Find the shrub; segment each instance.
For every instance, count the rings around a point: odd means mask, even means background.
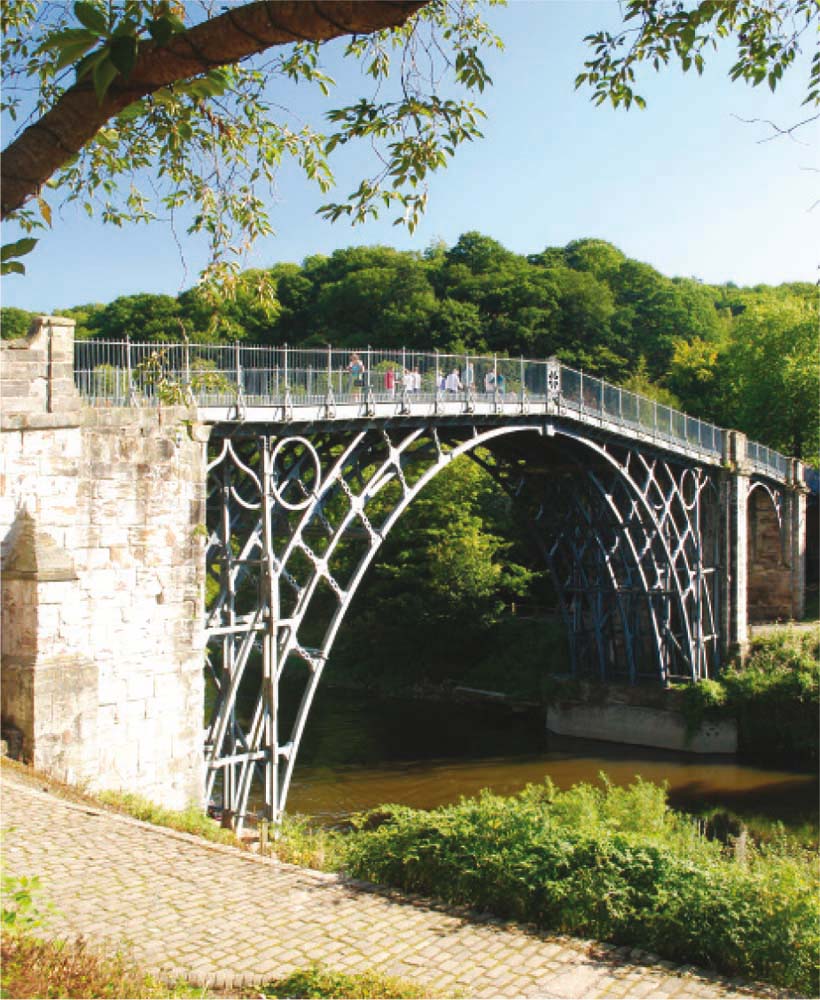
[[[124,998],[203,997],[203,990],[181,983],[170,986],[147,974],[121,954],[105,956],[89,947],[82,937],[72,941],[43,941],[27,934],[3,935],[2,944],[2,995],[9,997]]]
[[[726,973],[760,978],[813,995],[817,987],[815,962],[820,949],[816,873],[805,857],[780,845],[766,850],[750,845],[742,858],[701,836],[695,823],[669,810],[663,789],[638,779],[629,789],[580,785],[560,793],[548,782],[508,799],[488,793],[428,813],[394,805],[360,818],[346,848],[348,868],[354,875],[491,911],[500,916],[535,922],[542,928],[644,947],[677,961],[713,965]]]
[[[740,750],[747,755],[782,761],[788,764],[816,767],[818,760],[818,710],[820,706],[820,659],[817,633],[798,633],[785,629],[754,641],[748,658],[742,666],[736,665],[720,677],[738,722]]]
[[[371,998],[416,998],[434,996],[411,983],[372,971],[350,974],[336,973],[317,964],[309,968],[297,970],[285,978],[274,981],[260,988],[260,995],[267,997],[292,998],[360,998],[364,1000]]]

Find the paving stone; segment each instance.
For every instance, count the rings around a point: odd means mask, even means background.
[[[93,943],[116,949],[128,941],[131,955],[171,981],[182,976],[231,989],[272,980],[319,959],[335,969],[350,971],[372,968],[418,982],[448,996],[459,990],[467,997],[609,998],[694,996],[705,1000],[757,995],[751,986],[659,960],[644,952],[541,932],[459,907],[447,908],[331,874],[313,872],[153,827],[120,815],[70,803],[2,775],[4,869],[15,875],[40,874],[44,898],[58,908],[43,933],[72,937],[81,934]]]

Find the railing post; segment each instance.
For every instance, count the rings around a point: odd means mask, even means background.
[[[128,405],[134,405],[135,401],[135,396],[132,375],[131,346],[130,336],[126,335],[126,359],[127,381],[127,395]]]
[[[184,346],[185,385],[189,398],[193,399],[193,393],[191,383],[190,350],[190,345],[186,338]]]

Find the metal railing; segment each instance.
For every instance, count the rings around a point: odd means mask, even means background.
[[[788,478],[789,468],[789,459],[783,455],[762,444],[752,441],[747,441],[747,459],[754,470],[765,474],[773,472],[784,479]]]
[[[568,412],[585,421],[643,433],[658,441],[695,449],[720,459],[724,453],[724,431],[717,426],[564,365],[555,359],[537,360],[482,355],[430,353],[404,349],[325,349],[214,344],[93,341],[75,341],[75,381],[80,392],[91,405],[118,406],[192,402],[202,407],[305,406],[367,402],[493,401],[497,403],[554,404],[557,412]],[[749,441],[748,454],[755,470],[787,478],[788,458],[762,445]]]

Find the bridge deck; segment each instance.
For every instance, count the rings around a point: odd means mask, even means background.
[[[716,465],[727,461],[727,434],[722,428],[567,366],[553,358],[542,360],[472,355],[448,355],[400,350],[308,349],[242,345],[166,344],[88,341],[75,343],[75,382],[88,402],[109,405],[187,401],[197,403],[200,419],[208,423],[314,425],[328,421],[397,420],[411,418],[445,420],[469,417],[507,420],[529,415],[568,418],[625,439]],[[746,459],[752,471],[782,483],[789,479],[791,462],[763,444],[747,442]]]

